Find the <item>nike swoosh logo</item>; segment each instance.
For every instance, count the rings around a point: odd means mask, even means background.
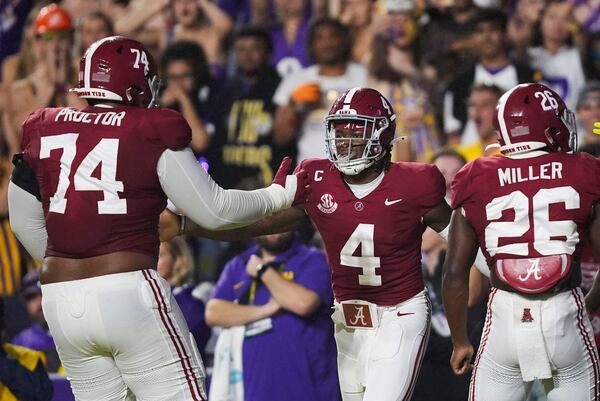
[[[397,316],[399,317],[407,315],[414,315],[414,313],[405,313],[397,312]]]
[[[391,201],[386,198],[384,203],[385,203],[386,206],[389,206],[402,201],[402,199],[393,200]]]

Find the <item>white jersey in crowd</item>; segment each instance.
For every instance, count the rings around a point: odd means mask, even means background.
[[[334,100],[342,93],[354,87],[365,86],[367,81],[367,69],[358,63],[350,62],[344,74],[336,77],[319,75],[319,65],[312,65],[284,78],[274,94],[274,103],[281,106],[289,104],[292,93],[301,84],[313,82],[320,84],[323,102],[321,107],[310,112],[304,121],[298,139],[298,162],[307,158],[327,158],[324,139],[324,120]]]
[[[477,63],[475,67],[475,72],[473,85],[481,84],[492,85],[496,85],[504,91],[508,90],[519,84],[517,70],[514,64],[510,64],[498,70],[490,70],[484,67],[481,63]],[[461,122],[453,116],[453,101],[451,92],[446,92],[444,99],[444,132],[453,132],[461,128]],[[474,121],[470,118],[468,118],[461,135],[461,143],[464,145],[469,145],[479,141],[479,139]]]
[[[554,54],[549,53],[546,49],[541,47],[532,47],[527,50],[531,67],[542,72],[543,76],[542,82],[549,86],[559,94],[565,102],[569,109],[575,110],[577,100],[579,93],[585,84],[585,79],[579,51],[574,47],[564,47]]]

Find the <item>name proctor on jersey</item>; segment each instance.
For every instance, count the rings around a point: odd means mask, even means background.
[[[558,162],[552,162],[539,165],[540,166],[528,166],[526,170],[525,167],[511,167],[503,169],[497,169],[500,187],[509,184],[543,179],[541,180],[562,179],[562,163]]]
[[[126,114],[125,111],[116,112],[110,111],[99,113],[82,112],[74,109],[64,108],[59,111],[55,117],[55,122],[74,122],[79,123],[79,122],[97,125],[112,126],[121,126],[121,123]]]

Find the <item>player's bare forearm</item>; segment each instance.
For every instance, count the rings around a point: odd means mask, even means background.
[[[223,230],[209,230],[195,223],[190,219],[186,219],[183,234],[194,236],[198,236],[221,241],[238,241],[250,239],[258,236],[270,234],[287,232],[296,230],[308,223],[308,217],[302,208],[298,206],[283,210],[247,226],[233,229]],[[166,209],[161,215],[159,231],[161,241],[167,241],[179,234],[180,228],[180,217]]]
[[[600,259],[600,205],[596,204],[594,207],[594,214],[588,233],[588,237],[594,256],[598,262]],[[595,313],[600,306],[600,274],[597,274],[594,280],[592,288],[587,294],[585,298],[585,304],[587,312],[591,315]]]
[[[450,225],[448,250],[444,266],[442,288],[443,302],[451,332],[452,340],[455,345],[463,345],[469,343],[467,332],[467,311],[469,295],[469,275],[477,250],[477,245],[473,229],[461,213],[459,209],[453,212]]]
[[[279,306],[273,301],[263,305],[242,305],[229,301],[218,299],[211,299],[207,304],[205,314],[205,318],[207,325],[212,326],[229,327],[241,325],[249,323],[272,316],[279,310]]]
[[[444,199],[441,203],[426,213],[423,217],[423,223],[435,230],[438,233],[444,230],[449,224],[452,211]]]

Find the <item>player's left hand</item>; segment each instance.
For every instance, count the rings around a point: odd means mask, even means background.
[[[457,375],[462,375],[468,372],[472,369],[472,365],[471,361],[474,353],[474,347],[469,343],[464,344],[459,346],[455,345],[453,351],[450,362],[453,372]]]
[[[273,180],[273,183],[281,186],[289,193],[290,199],[293,195],[293,200],[290,206],[293,206],[305,203],[308,197],[310,189],[308,173],[303,169],[291,175],[287,174],[291,166],[291,158],[286,156],[282,161],[278,170]]]
[[[600,122],[594,122],[594,124],[593,133],[597,135],[600,135]]]
[[[159,236],[161,242],[165,242],[171,240],[179,234],[180,224],[179,216],[166,208],[160,215],[159,224]]]

